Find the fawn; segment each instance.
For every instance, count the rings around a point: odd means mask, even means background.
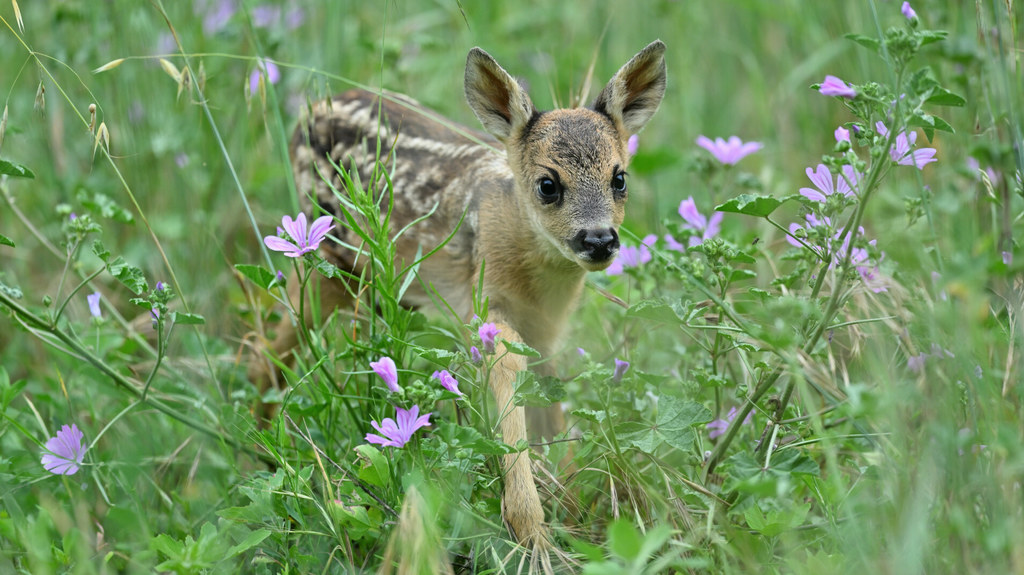
[[[582,289],[585,272],[606,269],[617,254],[627,192],[627,139],[640,131],[658,109],[667,84],[663,42],[653,41],[618,71],[590,107],[537,112],[525,90],[487,53],[476,47],[468,55],[465,76],[465,98],[488,133],[465,137],[474,131],[439,121],[439,116],[402,95],[354,90],[315,105],[296,131],[290,146],[296,183],[307,213],[341,215],[333,189],[345,190],[344,182],[332,164],[356,171],[367,188],[377,159],[391,155],[391,186],[376,186],[393,195],[392,225],[399,230],[424,217],[399,239],[397,265],[406,264],[449,240],[439,251],[421,263],[418,273],[465,321],[472,317],[473,295],[483,269],[482,296],[489,299],[489,318],[501,331],[489,383],[500,413],[500,430],[507,445],[527,438],[525,412],[513,402],[515,374],[528,367],[523,356],[507,353],[500,340],[523,342],[545,355],[554,353],[569,316]],[[546,546],[547,531],[527,452],[504,456],[503,519],[521,544]],[[366,260],[350,247],[360,242],[353,231],[340,226],[334,232],[341,242],[325,242],[320,248],[325,258],[358,277]],[[353,301],[345,286],[321,284],[324,312]],[[287,352],[297,341],[292,324],[286,317],[279,325],[275,351]],[[550,436],[561,427],[561,409],[547,409],[535,424]],[[413,306],[432,304],[422,287],[407,290],[403,304]]]

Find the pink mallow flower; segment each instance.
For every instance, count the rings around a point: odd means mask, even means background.
[[[692,196],[681,202],[678,211],[679,215],[686,221],[684,227],[695,230],[698,234],[689,238],[689,246],[692,247],[716,236],[720,233],[721,222],[724,216],[721,212],[713,213],[709,219],[699,212],[692,197]]]
[[[254,95],[258,93],[261,78],[266,83],[274,84],[278,83],[281,77],[280,71],[277,65],[269,60],[261,59],[257,61],[257,66],[250,74],[249,80],[250,94]]]
[[[294,221],[290,216],[285,215],[282,220],[283,229],[279,227],[277,236],[266,236],[263,241],[269,249],[280,252],[289,257],[297,258],[305,254],[316,250],[329,231],[334,228],[332,217],[327,215],[317,218],[307,232],[307,223],[305,213],[300,213]],[[285,234],[285,233],[296,243],[292,243],[278,236]]]
[[[853,99],[857,93],[852,87],[839,78],[831,75],[826,75],[825,79],[819,86],[819,91],[822,95],[848,98]]]
[[[909,20],[913,20],[917,18],[917,14],[916,13],[911,6],[909,1],[903,1],[901,8],[901,12],[905,18]]]
[[[70,426],[65,424],[56,434],[45,443],[45,451],[41,459],[41,463],[47,471],[57,475],[73,475],[78,471],[84,460],[84,455],[87,450],[83,442],[83,434],[74,423]]]
[[[649,248],[657,241],[657,236],[653,234],[649,234],[642,239],[640,246],[621,246],[615,259],[612,263],[605,271],[606,274],[612,276],[621,275],[625,269],[630,268],[638,267],[648,262],[653,258]]]
[[[431,377],[438,380],[445,389],[462,397],[463,393],[458,388],[458,381],[446,370],[440,370],[433,373]]]
[[[614,358],[615,366],[612,379],[616,383],[620,382],[622,378],[630,366],[630,362]]]
[[[429,413],[419,416],[419,405],[414,405],[411,409],[407,410],[400,408],[396,408],[396,419],[386,418],[379,424],[375,420],[370,423],[381,435],[369,433],[365,436],[366,442],[399,448],[403,447],[417,430],[426,426],[430,426],[429,418],[431,414]]]
[[[817,170],[807,167],[806,174],[817,189],[805,188],[800,188],[800,194],[812,200],[824,203],[833,193],[838,193],[848,197],[854,194],[860,176],[852,166],[842,166],[842,174],[838,174],[834,180],[827,166],[818,163]],[[853,188],[849,185],[853,183]]]
[[[490,354],[495,352],[495,338],[501,332],[494,323],[483,323],[477,331],[484,349],[484,352]]]
[[[897,134],[895,141],[890,150],[890,158],[899,165],[913,166],[921,170],[929,163],[937,161],[935,157],[937,150],[933,148],[926,148],[912,149],[916,142],[917,132],[908,133],[904,131]],[[884,137],[888,135],[889,129],[879,120],[876,125],[877,132]]]
[[[639,137],[635,134],[630,136],[627,142],[627,150],[629,155],[633,156],[637,153],[639,145]]]
[[[738,411],[736,407],[731,407],[726,419],[717,419],[707,424],[706,427],[709,431],[709,439],[714,439],[726,433],[726,431],[729,425],[735,418]],[[751,423],[753,414],[753,411],[749,412],[742,425],[747,425]]]
[[[696,140],[697,145],[707,150],[714,155],[717,160],[725,165],[733,165],[737,163],[745,157],[763,148],[763,144],[756,142],[750,142],[744,143],[738,136],[731,136],[728,141],[721,138],[717,138],[713,141],[704,135],[700,135]]]
[[[98,291],[86,296],[87,301],[90,313],[94,318],[100,318],[102,314],[100,304],[101,295]]]
[[[391,392],[399,392],[403,390],[398,384],[397,368],[395,363],[390,357],[384,356],[375,362],[370,362],[370,366],[373,370],[384,382]]]

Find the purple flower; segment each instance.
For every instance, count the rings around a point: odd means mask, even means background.
[[[165,289],[165,285],[162,281],[158,281],[155,287],[156,291],[164,291]]]
[[[638,135],[634,134],[635,135],[630,136],[627,142],[627,150],[629,155],[633,156],[637,153],[638,149],[639,143]]]
[[[913,20],[917,18],[917,14],[913,9],[908,1],[904,1],[901,7],[901,14],[909,20]]]
[[[608,275],[613,276],[622,274],[626,268],[638,267],[648,262],[652,259],[652,255],[649,249],[657,240],[657,236],[653,234],[649,234],[643,238],[640,246],[621,246],[614,262],[604,271]]]
[[[922,371],[924,367],[926,361],[929,355],[922,352],[917,355],[909,357],[907,361],[907,366],[911,371],[918,373]]]
[[[834,136],[837,142],[844,142],[842,141],[850,142],[850,131],[841,126],[840,126],[835,129]]]
[[[77,219],[77,217],[76,213],[72,212],[69,215],[69,221],[73,221]]]
[[[160,312],[158,308],[154,307],[150,311],[152,323],[152,329],[158,329],[160,317]]]
[[[667,245],[666,248],[671,251],[684,252],[686,251],[686,246],[678,242],[674,237],[669,234],[665,234],[663,238]]]
[[[390,391],[398,393],[403,389],[397,383],[398,379],[397,370],[395,363],[390,357],[383,356],[376,362],[370,362],[370,366],[377,375],[383,380]]]
[[[728,413],[726,419],[718,419],[707,424],[706,428],[710,430],[709,439],[714,439],[724,434],[729,425],[735,418],[738,412],[737,407],[732,407]],[[753,414],[751,410],[741,425],[747,425],[751,423]]]
[[[807,213],[805,217],[807,224],[803,225],[796,223],[790,224],[789,228],[790,234],[795,235],[796,229],[804,229],[808,231],[812,228],[824,225],[830,228],[832,224],[830,218],[826,217],[822,217],[820,220],[812,213]],[[788,234],[786,237],[787,242],[796,247],[802,247],[802,244]]]
[[[188,165],[190,160],[188,155],[183,152],[175,155],[175,161],[176,165],[180,168],[184,168]]]
[[[99,291],[93,293],[86,296],[87,301],[89,309],[91,315],[96,318],[100,318],[101,316],[100,300],[101,296]]]
[[[479,365],[483,360],[482,356],[479,350],[476,346],[471,346],[470,351],[470,356],[472,363]]]
[[[937,152],[935,148],[923,148],[912,150],[917,138],[916,132],[902,132],[897,134],[895,142],[890,150],[890,156],[894,162],[900,165],[914,166],[922,170],[924,166],[931,162],[938,161],[934,157]],[[884,137],[888,135],[889,131],[887,127],[879,120],[876,124],[876,129],[880,135]]]
[[[1004,265],[1011,266],[1013,259],[1013,254],[1008,251],[1002,251],[1001,253],[1002,261]]]
[[[853,99],[856,95],[856,91],[849,85],[839,78],[831,75],[826,75],[825,80],[819,85],[819,91],[822,95],[843,97]]]
[[[697,231],[700,236],[692,236],[689,241],[689,246],[692,247],[716,236],[720,233],[720,224],[725,214],[718,212],[714,213],[710,218],[707,218],[699,212],[691,195],[688,199],[682,201],[677,211],[685,221],[684,227]]]
[[[614,372],[612,377],[613,381],[617,383],[621,381],[622,378],[630,366],[630,362],[625,361],[615,358],[615,365]]]
[[[252,22],[254,27],[259,28],[267,28],[281,19],[281,8],[276,6],[267,6],[257,6],[251,9]]]
[[[281,79],[280,71],[277,65],[272,61],[264,59],[257,60],[257,67],[251,72],[249,80],[250,94],[256,94],[259,89],[261,76],[266,83],[275,84]]]
[[[296,243],[296,245],[278,236],[266,236],[263,241],[267,247],[275,251],[283,252],[286,256],[295,258],[316,250],[329,231],[334,228],[331,216],[324,216],[317,218],[307,232],[306,219],[305,214],[300,213],[294,222],[288,215],[283,217],[282,222],[284,229],[278,228],[278,234],[287,233]]]
[[[293,30],[301,26],[304,21],[305,15],[303,10],[297,6],[293,8],[289,9],[285,17],[286,28],[289,30]]]
[[[445,389],[460,396],[464,395],[458,388],[458,381],[446,370],[439,371],[435,371],[431,377],[438,380]]]
[[[729,422],[724,419],[717,419],[709,423],[708,423],[706,427],[709,431],[709,438],[714,439],[724,434],[729,424]]]
[[[404,446],[418,429],[430,425],[429,419],[430,413],[419,416],[419,406],[415,405],[409,410],[396,407],[396,420],[385,418],[380,425],[375,421],[371,421],[372,426],[384,436],[369,433],[365,436],[366,442],[400,448]]]
[[[74,423],[70,426],[65,424],[55,436],[49,439],[45,445],[46,451],[41,458],[41,462],[46,470],[57,475],[74,475],[82,464],[86,448],[83,442],[83,434]]]
[[[492,354],[495,350],[495,338],[500,331],[494,323],[483,323],[478,330],[478,334],[481,340],[485,353]]]
[[[201,1],[196,4],[195,9],[196,14],[204,12],[203,27],[204,34],[209,37],[223,29],[236,11],[236,2],[233,0],[216,0],[215,6],[210,7],[207,1]]]
[[[842,166],[842,175],[837,175],[834,185],[832,175],[825,164],[818,164],[816,171],[809,167],[806,170],[806,174],[817,189],[801,188],[799,193],[809,199],[824,203],[828,197],[836,192],[848,197],[853,195],[859,180],[860,176],[852,166]],[[850,188],[851,183],[854,187]]]
[[[734,165],[748,155],[753,153],[763,148],[763,144],[756,142],[750,142],[744,143],[738,136],[731,136],[728,141],[721,138],[717,138],[713,141],[705,136],[701,135],[696,140],[697,145],[707,150],[713,154],[718,161],[725,165]]]

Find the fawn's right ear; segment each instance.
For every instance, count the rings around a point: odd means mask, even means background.
[[[535,109],[527,93],[491,56],[477,46],[468,53],[465,77],[465,92],[468,103],[486,130],[500,140],[504,142],[515,129],[527,123],[534,113]]]

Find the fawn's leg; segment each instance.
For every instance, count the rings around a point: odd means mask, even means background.
[[[532,473],[529,450],[523,452],[504,455],[503,463],[505,484],[502,502],[502,508],[505,521],[518,540],[523,544],[542,545],[547,544],[547,531],[543,524],[544,515]],[[521,440],[527,440],[526,421],[523,407],[515,405],[513,399],[516,374],[526,369],[525,357],[509,353],[499,340],[495,351],[498,358],[491,370],[489,383],[496,402],[503,440],[506,444],[515,445]],[[512,341],[521,341],[516,331],[507,324],[496,322],[502,338]]]

